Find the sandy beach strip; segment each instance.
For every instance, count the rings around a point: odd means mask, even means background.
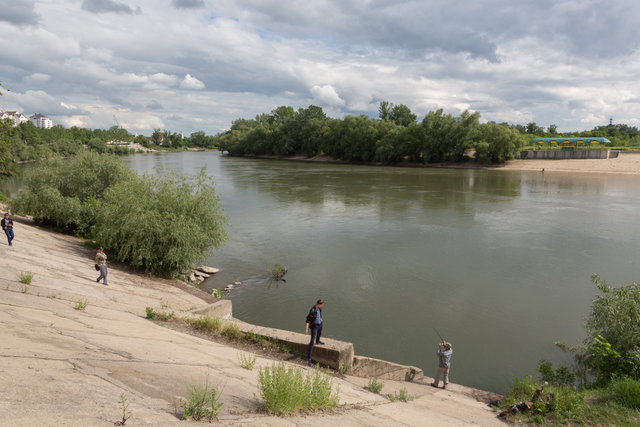
[[[617,158],[605,159],[568,159],[556,160],[542,159],[520,160],[520,159],[508,161],[503,165],[489,167],[488,169],[495,170],[512,170],[535,171],[556,172],[600,173],[625,174],[640,174],[640,153],[620,153]]]

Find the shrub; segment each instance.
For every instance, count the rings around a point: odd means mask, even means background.
[[[555,385],[564,386],[570,386],[574,384],[577,376],[572,372],[570,368],[563,366],[558,367],[554,372],[552,361],[543,360],[539,362],[538,370],[541,376],[542,380]]]
[[[627,407],[634,409],[640,409],[640,382],[630,378],[619,378],[612,381],[610,388],[613,399],[617,402]]]
[[[522,401],[529,401],[539,386],[538,382],[533,376],[526,375],[521,379],[514,377],[512,387],[507,392],[505,396],[504,402],[507,406]]]
[[[264,408],[268,413],[287,416],[301,410],[316,410],[324,408],[335,408],[339,400],[339,391],[333,392],[331,378],[322,372],[317,366],[313,372],[305,376],[302,370],[281,362],[270,367],[260,368],[258,385]]]
[[[254,366],[257,359],[257,358],[256,354],[250,353],[248,354],[243,352],[239,352],[238,354],[238,358],[242,368],[249,370],[252,370]]]
[[[30,272],[21,272],[20,275],[20,282],[26,284],[30,284],[34,275],[34,273]]]
[[[202,171],[192,180],[174,173],[162,179],[146,175],[137,179],[119,182],[105,192],[104,201],[93,230],[95,237],[116,260],[126,262],[152,273],[169,274],[190,269],[194,263],[203,262],[210,247],[217,247],[226,240],[227,235],[223,227],[227,220],[224,215],[214,188],[213,182]]]
[[[146,318],[148,319],[152,319],[155,317],[155,313],[152,307],[147,306],[146,309]]]
[[[45,162],[28,173],[17,198],[11,202],[11,210],[32,215],[37,223],[48,224],[78,236],[91,236],[108,251],[111,259],[129,263],[148,272],[169,275],[188,269],[196,262],[204,261],[210,247],[218,247],[228,237],[223,227],[227,220],[222,210],[211,179],[202,171],[195,178],[174,174],[162,179],[149,176],[139,177],[115,156],[85,152],[69,160],[54,159]]]
[[[380,381],[376,378],[371,378],[368,383],[368,384],[365,388],[372,392],[376,394],[380,393],[384,385],[384,383]]]
[[[218,420],[218,413],[223,404],[219,402],[221,391],[216,387],[209,384],[208,374],[204,379],[199,382],[193,382],[188,386],[186,391],[187,395],[187,400],[180,398],[180,404],[183,409],[183,417],[186,419],[191,418],[197,421],[207,418],[210,422],[214,419]]]
[[[88,301],[86,299],[84,300],[79,300],[81,299],[77,300],[75,305],[74,308],[75,309],[80,311],[84,311],[88,305]]]
[[[98,202],[102,200],[105,190],[116,183],[135,178],[135,174],[119,159],[114,156],[102,156],[95,153],[85,152],[71,159],[65,160],[57,158],[46,161],[26,174],[24,187],[20,190],[18,196],[11,204],[11,210],[31,214],[36,222],[54,226],[70,233],[87,234],[95,222]]]

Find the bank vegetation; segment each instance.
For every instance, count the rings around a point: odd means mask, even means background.
[[[91,152],[83,152],[67,160],[56,158],[41,162],[26,174],[24,186],[9,204],[12,212],[31,215],[35,222],[81,237],[92,239],[108,253],[109,259],[124,262],[150,273],[170,276],[189,269],[196,263],[204,261],[209,251],[223,243],[227,237],[224,226],[227,220],[211,179],[202,170],[196,177],[172,174],[162,177],[147,175],[139,176],[131,170],[116,156]]]
[[[611,286],[597,276],[593,276],[593,281],[599,292],[592,304],[590,313],[585,323],[586,337],[579,346],[571,346],[561,343],[555,343],[558,347],[572,355],[573,365],[554,368],[552,363],[544,360],[539,363],[537,375],[516,378],[502,405],[505,417],[518,424],[533,423],[548,425],[640,425],[640,285],[636,283],[618,287]]]

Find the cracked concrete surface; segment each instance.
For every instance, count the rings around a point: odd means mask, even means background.
[[[95,283],[96,272],[93,268],[93,252],[78,239],[44,230],[24,220],[15,225],[16,240],[11,248],[0,239],[0,425],[113,425],[121,417],[120,394],[126,393],[132,415],[127,425],[170,425],[182,423],[175,415],[180,410],[178,400],[189,383],[208,375],[210,382],[222,387],[220,422],[226,425],[250,425],[271,426],[292,425],[317,426],[329,424],[351,426],[415,425],[424,426],[502,425],[493,412],[481,403],[456,390],[437,390],[423,384],[385,381],[383,393],[393,393],[404,387],[416,398],[408,403],[394,402],[364,390],[368,379],[352,377],[334,378],[334,385],[340,388],[340,409],[334,412],[282,418],[267,416],[260,411],[257,385],[258,367],[271,365],[274,361],[259,357],[253,371],[241,369],[236,349],[156,325],[144,319],[146,306],[162,311],[172,310],[178,315],[209,304],[196,295],[171,285],[169,281],[137,275],[111,266],[109,272],[110,286]],[[20,272],[34,272],[32,284],[19,283]],[[87,300],[86,310],[73,309],[78,300]]]

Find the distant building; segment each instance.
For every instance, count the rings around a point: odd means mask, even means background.
[[[43,115],[38,113],[39,114],[33,114],[33,115],[29,117],[29,119],[36,127],[41,128],[47,129],[52,127],[52,121],[47,117]]]
[[[6,118],[13,120],[14,124],[14,126],[16,126],[22,123],[29,121],[29,120],[24,114],[14,111],[4,111],[0,110],[0,119],[8,119]]]

